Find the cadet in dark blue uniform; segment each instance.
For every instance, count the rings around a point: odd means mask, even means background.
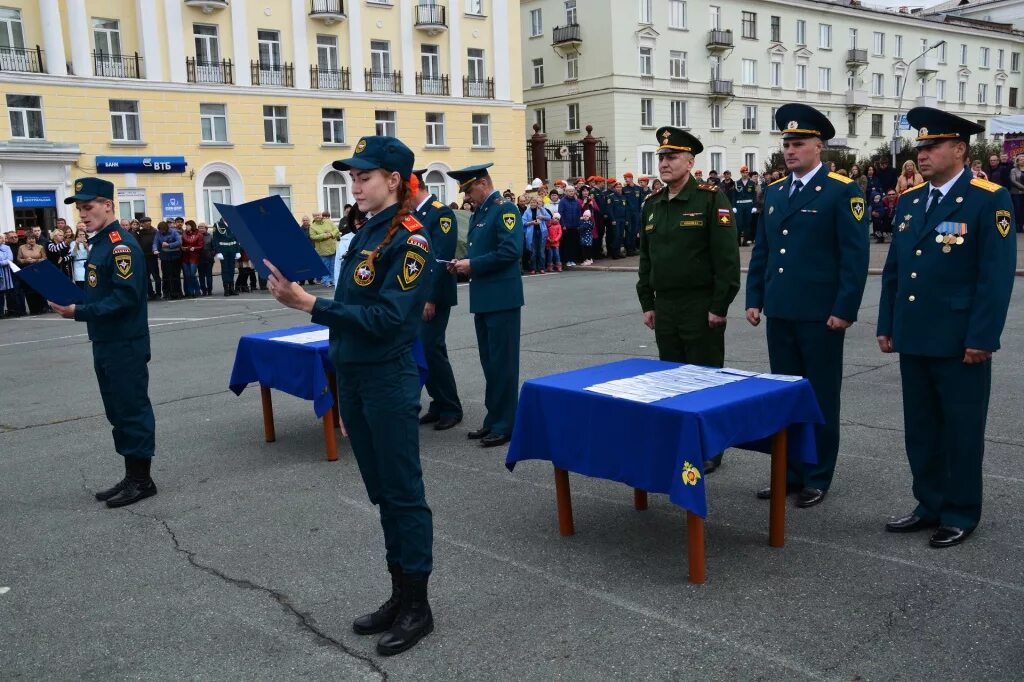
[[[887,531],[903,533],[938,527],[930,537],[931,547],[949,547],[964,541],[980,522],[982,502],[982,465],[985,427],[991,386],[992,354],[999,349],[1014,280],[1016,250],[1010,194],[997,184],[973,177],[967,163],[971,135],[985,130],[975,123],[937,109],[919,107],[908,111],[908,122],[917,129],[918,165],[926,181],[900,195],[895,212],[893,236],[883,274],[877,333],[880,350],[900,353],[906,450],[913,476],[913,494],[919,503],[912,513],[887,523]]]
[[[50,303],[51,307],[63,317],[86,322],[93,352],[94,366],[106,415],[111,425],[116,452],[124,457],[125,477],[111,488],[96,493],[95,497],[110,507],[122,507],[157,494],[157,489],[150,475],[150,467],[155,449],[155,419],[148,393],[148,363],[150,359],[150,338],[148,325],[146,260],[144,253],[133,235],[120,227],[114,213],[114,185],[108,181],[90,176],[75,181],[75,194],[64,200],[66,204],[75,203],[81,220],[87,231],[95,231],[89,239],[90,250],[86,264],[85,303],[67,306]]]
[[[470,310],[473,314],[481,363],[486,380],[485,405],[487,413],[481,428],[468,434],[470,439],[480,439],[483,447],[497,446],[509,442],[513,430],[519,389],[520,315],[524,303],[520,262],[522,257],[524,237],[519,213],[515,204],[505,201],[495,189],[487,170],[492,164],[485,164],[448,172],[448,175],[459,182],[461,191],[478,207],[473,214],[468,236],[468,256],[449,267],[449,271],[470,277]]]
[[[434,430],[451,429],[462,420],[463,412],[446,347],[446,331],[452,307],[457,306],[457,280],[439,260],[449,261],[454,258],[458,237],[458,228],[455,213],[428,191],[423,181],[424,170],[415,171],[419,184],[419,190],[415,198],[415,214],[428,233],[432,250],[431,267],[432,273],[419,336],[425,353],[428,371],[426,390],[431,399],[427,412],[420,419],[420,424],[434,423]]]
[[[748,270],[745,316],[752,325],[759,325],[762,308],[768,317],[767,340],[771,368],[774,373],[804,376],[810,381],[826,421],[817,431],[817,464],[788,463],[787,490],[800,493],[796,506],[809,507],[822,502],[832,482],[839,445],[839,421],[845,330],[855,322],[864,291],[869,259],[868,228],[865,200],[856,183],[845,176],[829,172],[820,160],[824,142],[834,137],[834,129],[826,116],[805,104],[787,104],[777,109],[776,122],[783,135],[783,153],[790,175],[768,187]],[[771,490],[763,489],[757,496],[767,500]]]
[[[351,171],[353,194],[360,210],[371,216],[351,242],[342,264],[333,300],[313,296],[272,268],[268,284],[272,295],[284,305],[311,313],[312,321],[330,327],[330,356],[337,371],[340,415],[346,427],[370,501],[379,506],[393,595],[377,611],[357,618],[352,625],[357,634],[384,633],[377,642],[377,652],[386,656],[407,650],[433,630],[433,619],[427,597],[427,582],[432,569],[432,515],[425,498],[418,446],[419,374],[411,353],[430,286],[431,245],[420,222],[412,215],[417,182],[412,174],[414,155],[406,145],[394,137],[374,136],[359,139],[352,158],[334,162],[334,169]]]
[[[748,166],[740,166],[740,180],[736,182],[729,198],[734,208],[738,237],[740,245],[745,246],[754,240],[754,227],[757,221],[757,208],[758,190],[757,183],[750,178]]]
[[[609,255],[614,259],[623,258],[621,252],[628,231],[629,215],[629,210],[626,196],[623,193],[622,186],[618,181],[614,181],[611,191],[607,193],[605,201],[606,209],[606,214],[608,218],[608,228],[611,236],[609,242]]]
[[[217,221],[213,230],[212,245],[215,255],[215,259],[220,262],[224,296],[234,296],[238,295],[234,285],[234,278],[236,261],[240,260],[241,247],[236,238],[227,225],[226,221],[222,219]]]
[[[638,235],[641,216],[641,208],[644,199],[643,192],[639,186],[634,183],[634,175],[628,171],[624,176],[625,183],[622,188],[622,194],[626,201],[627,213],[624,241],[627,256],[636,255]]]

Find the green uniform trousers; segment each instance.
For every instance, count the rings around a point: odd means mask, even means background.
[[[827,491],[830,487],[836,465],[839,443],[839,424],[845,330],[830,330],[824,321],[796,321],[768,317],[767,322],[767,343],[772,373],[802,376],[810,381],[826,424],[816,426],[817,463],[812,465],[789,459],[787,463],[787,484],[819,489]]]
[[[221,273],[223,289],[226,293],[234,285],[235,265],[235,261],[226,256],[221,262]]]
[[[338,369],[339,411],[346,428],[370,501],[379,508],[388,564],[400,565],[405,575],[426,576],[432,571],[432,515],[425,498],[418,446],[418,419],[420,384],[418,371],[410,351],[399,357],[382,363],[343,366]]]
[[[900,365],[902,383],[906,449],[913,478],[913,493],[919,504],[914,513],[921,518],[970,531],[979,524],[982,504],[982,466],[985,430],[991,385],[992,362],[965,365],[960,357],[940,358],[900,354]]]
[[[446,333],[452,306],[442,305],[435,305],[435,316],[430,321],[422,323],[419,336],[423,347],[428,370],[428,377],[425,387],[431,399],[427,412],[444,418],[462,419],[463,411],[458,395],[455,379],[448,355],[446,344]]]
[[[520,329],[521,308],[475,314],[474,321],[480,359],[485,378],[485,407],[487,411],[483,426],[493,433],[511,435],[515,420],[519,388]]]
[[[148,336],[126,340],[98,342],[92,344],[95,371],[106,416],[112,428],[115,451],[122,456],[150,460],[155,454],[155,417],[148,394],[148,363],[150,359],[150,345]]]

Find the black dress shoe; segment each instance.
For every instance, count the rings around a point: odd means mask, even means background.
[[[491,433],[481,439],[481,447],[493,447],[502,445],[509,442],[511,438],[509,434],[503,434]]]
[[[826,495],[826,491],[820,489],[807,487],[802,489],[798,495],[796,506],[800,508],[806,508],[814,506],[822,502]]]
[[[141,480],[128,478],[124,487],[119,493],[106,501],[106,505],[110,508],[116,508],[130,505],[157,494],[157,488],[151,479]]]
[[[938,526],[938,521],[923,519],[914,514],[909,514],[905,516],[888,522],[885,527],[887,532],[896,533],[910,533]]]
[[[714,459],[710,459],[708,460],[704,460],[703,465],[703,473],[706,475],[711,473],[717,469],[721,465],[718,461]]]
[[[487,427],[482,427],[475,431],[470,432],[467,434],[467,438],[476,440],[481,439],[490,434],[491,430]]]
[[[786,483],[786,490],[785,494],[788,495],[799,492],[803,489],[803,485],[792,483]],[[757,491],[756,496],[758,499],[767,500],[771,498],[771,487],[769,486]]]
[[[929,542],[930,546],[936,548],[942,548],[951,547],[959,544],[966,540],[971,533],[971,531],[949,526],[940,526],[932,535]]]
[[[381,636],[377,643],[377,652],[383,656],[395,655],[411,648],[435,628],[430,607],[427,598],[427,579],[404,576],[402,581],[401,600],[398,613],[391,628]]]
[[[439,431],[447,430],[452,428],[461,422],[461,418],[456,418],[446,417],[438,420],[434,425],[434,430]]]
[[[388,564],[388,570],[391,575],[392,591],[390,598],[379,607],[375,612],[361,616],[353,621],[352,627],[355,633],[361,635],[379,634],[388,631],[393,625],[398,614],[401,601],[402,579],[403,574],[400,566]]]
[[[419,424],[422,425],[434,423],[440,421],[440,416],[435,413],[428,412],[419,418]]]
[[[128,482],[128,478],[126,477],[112,487],[95,493],[95,499],[99,501],[105,501],[112,498],[122,491]]]

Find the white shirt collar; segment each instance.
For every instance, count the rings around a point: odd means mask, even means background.
[[[928,194],[930,195],[933,189],[938,189],[942,194],[943,198],[949,193],[953,186],[965,172],[969,172],[969,169],[965,166],[958,174],[944,184],[937,187],[933,184],[929,182],[929,189]]]
[[[432,195],[428,194],[426,198],[416,206],[416,211],[418,211],[429,201],[430,201]]]
[[[817,165],[807,173],[801,176],[797,176],[794,172],[793,177],[793,182],[800,180],[805,187],[808,183],[809,179],[815,175],[821,168],[823,164],[819,161]]]

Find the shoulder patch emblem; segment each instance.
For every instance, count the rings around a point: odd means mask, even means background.
[[[1000,209],[996,211],[995,218],[997,230],[1002,238],[1006,238],[1010,232],[1011,226],[1011,214],[1009,210]]]
[[[113,248],[112,254],[116,268],[117,275],[123,279],[128,279],[132,274],[132,259],[131,248],[126,245],[120,245]],[[111,233],[112,235],[117,233]]]
[[[990,192],[995,192],[1002,188],[996,183],[979,178],[975,178],[970,181],[971,185],[984,189]]]
[[[833,172],[829,172],[828,175],[831,179],[836,180],[844,184],[849,184],[854,182],[854,180],[846,176]]]
[[[413,234],[406,241],[407,244],[418,248],[429,254],[430,249],[429,242],[423,235],[417,234]]]
[[[506,213],[502,215],[503,224],[509,231],[513,230],[517,222],[517,218],[516,214],[512,213]]]
[[[417,231],[421,229],[422,225],[414,216],[410,214],[403,219],[402,224],[405,228],[411,232]]]
[[[439,221],[440,228],[443,234],[448,234],[452,227],[452,219],[449,217],[441,217]]]
[[[87,282],[89,287],[96,288],[98,279],[97,270],[93,269],[89,269],[87,276]]]
[[[425,269],[426,260],[420,254],[412,250],[406,252],[403,261],[402,270],[397,277],[400,286],[403,291],[408,291],[412,289]]]
[[[110,241],[115,244],[121,242],[122,238],[120,234],[116,229],[108,233]]]
[[[865,214],[865,199],[862,197],[852,197],[850,200],[850,206],[851,212],[856,221],[860,222],[863,218]]]
[[[719,208],[717,211],[717,222],[724,226],[731,226],[733,222],[733,216],[731,208]]]
[[[358,286],[365,287],[371,285],[375,278],[375,270],[368,260],[364,258],[356,267],[353,273],[353,280]]]
[[[436,200],[432,202],[432,206],[435,208],[443,208],[444,204],[439,201]]]

